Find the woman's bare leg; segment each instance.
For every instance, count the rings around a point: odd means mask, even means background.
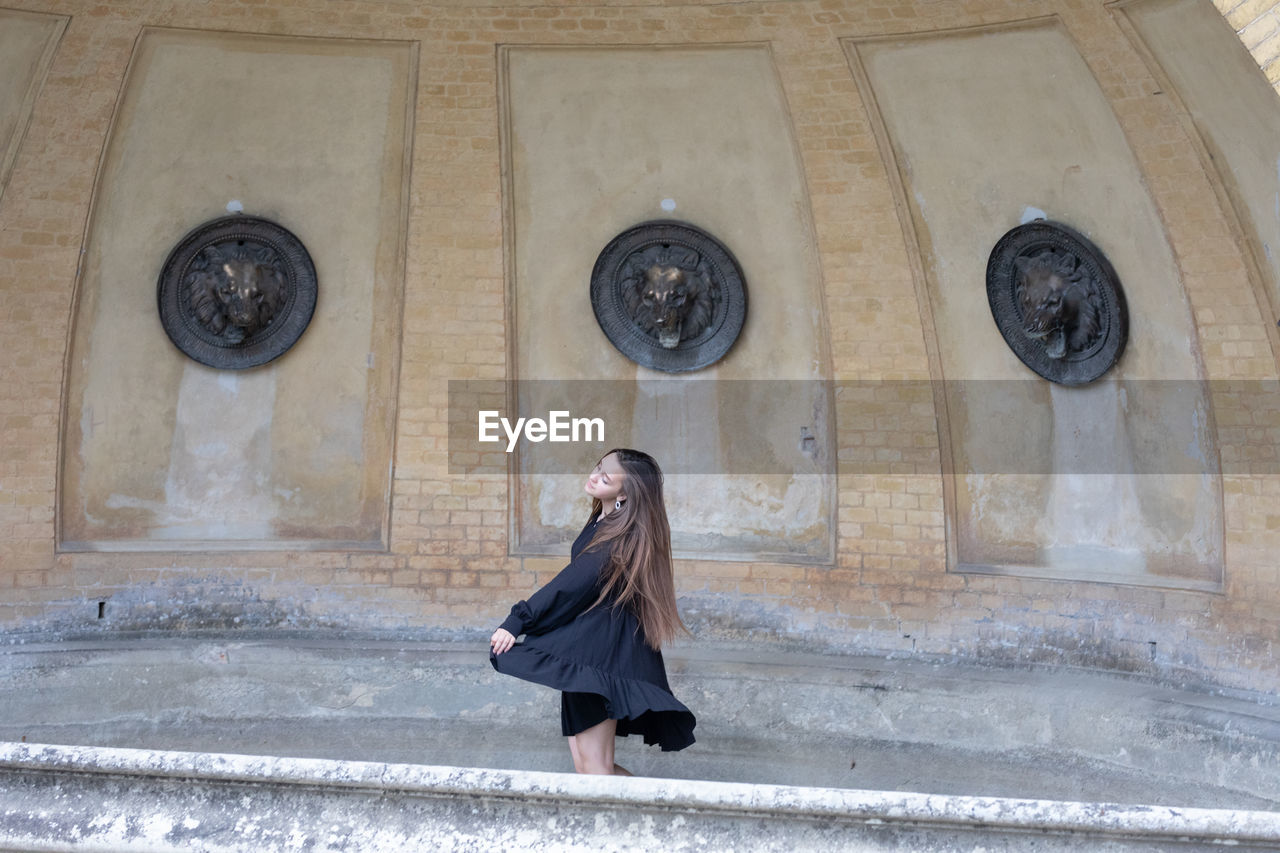
[[[600,723],[575,735],[580,773],[599,775],[612,775],[614,760],[614,742],[616,731],[616,720],[607,719]]]
[[[584,766],[578,748],[576,736],[568,736],[567,738],[574,764],[575,771],[579,773],[585,773]],[[628,776],[634,775],[617,763],[613,763],[613,775]]]
[[[608,719],[569,738],[571,752],[574,758],[575,768],[579,773],[602,775],[623,775],[628,776],[632,774],[614,762],[614,751],[617,721],[612,719]]]
[[[570,735],[567,738],[574,765],[575,771],[580,774],[585,772],[577,743],[576,735]]]

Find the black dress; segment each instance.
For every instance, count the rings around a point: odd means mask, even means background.
[[[572,545],[570,564],[526,601],[518,602],[501,626],[515,636],[526,634],[526,639],[501,655],[489,654],[496,671],[564,691],[561,714],[567,726],[586,698],[588,706],[603,700],[604,718],[618,720],[616,735],[641,734],[646,744],[660,744],[662,751],[681,750],[694,742],[695,716],[671,694],[661,653],[646,644],[637,619],[628,609],[603,603],[593,608],[601,590],[600,572],[608,560],[608,545],[583,552],[595,531],[597,518],[591,519]]]

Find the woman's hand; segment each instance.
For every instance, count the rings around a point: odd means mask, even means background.
[[[499,655],[511,649],[515,642],[515,636],[505,629],[500,628],[495,631],[491,637],[490,642],[491,649],[494,655]]]

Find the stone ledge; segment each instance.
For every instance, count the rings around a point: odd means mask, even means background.
[[[645,778],[589,777],[542,772],[108,748],[0,743],[0,850],[207,850],[606,849],[781,849],[812,850],[887,849],[944,850],[982,846],[990,850],[1023,849],[1033,836],[1038,849],[1138,850],[1227,845],[1240,850],[1280,847],[1280,813],[940,795]]]

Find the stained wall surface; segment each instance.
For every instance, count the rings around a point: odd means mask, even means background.
[[[394,338],[399,303],[406,106],[412,89],[412,46],[148,29],[138,43],[101,168],[82,270],[68,372],[61,508],[62,547],[72,549],[183,547],[209,548],[350,543],[384,545],[395,368],[398,354]],[[156,290],[161,263],[185,233],[206,222],[242,211],[276,221],[309,247],[318,278],[317,311],[297,344],[281,358],[257,369],[217,371],[179,354],[166,335],[157,333]]]
[[[1055,19],[1005,28],[849,44],[883,115],[920,252],[942,376],[947,380],[946,417],[954,475],[953,560],[964,569],[1213,588],[1221,584],[1222,504],[1216,445],[1207,431],[1209,404],[1196,389],[1201,376],[1194,327],[1171,247],[1121,127],[1084,60]],[[1084,235],[1111,262],[1135,327],[1115,369],[1085,387],[1069,387],[1045,381],[1020,362],[992,321],[986,283],[990,247],[1018,225],[1043,220],[1061,223]]]
[[[1158,25],[1167,0],[1109,4],[1093,0],[809,0],[629,5],[301,0],[291,5],[234,0],[140,5],[122,0],[21,0],[21,11],[66,17],[0,205],[0,622],[9,632],[72,633],[174,629],[487,633],[509,606],[562,567],[563,532],[587,512],[572,482],[543,503],[517,467],[461,474],[449,465],[449,381],[584,378],[651,388],[671,381],[637,371],[592,330],[583,275],[604,240],[674,199],[673,217],[705,222],[739,255],[762,296],[717,378],[830,382],[828,482],[799,506],[708,473],[670,493],[701,511],[676,564],[679,601],[698,640],[778,641],[828,648],[1103,667],[1237,687],[1280,688],[1280,538],[1276,336],[1265,269],[1250,249],[1271,244],[1243,188],[1262,181],[1266,159],[1227,152],[1267,152],[1280,100],[1262,97],[1228,25],[1200,0],[1192,16],[1206,34],[1187,47]],[[1036,411],[1062,418],[1060,392],[1024,375],[972,297],[992,243],[1032,207],[1076,223],[1108,254],[1133,296],[1129,348],[1095,396],[1132,381],[1187,380],[1196,393],[1171,402],[1170,431],[1220,467],[1180,491],[1117,478],[1135,525],[1053,539],[1097,511],[1098,491],[1055,503],[1051,478],[978,518],[950,466],[973,436],[938,383],[956,378],[1024,382]],[[276,368],[235,379],[188,365],[162,336],[153,300],[156,273],[173,241],[235,200],[297,226],[332,286],[314,326]],[[785,395],[750,404],[787,429],[764,442],[747,425],[719,422],[713,433],[730,460],[792,443],[813,412],[792,412]],[[1111,398],[1077,422],[1111,439],[1113,422],[1140,439],[1163,414],[1128,411]],[[1059,543],[1096,548],[1101,572],[1049,558]],[[608,132],[625,124],[661,146],[653,164]],[[714,550],[706,532],[733,528],[753,494],[752,531]],[[683,136],[661,122],[707,100],[716,126],[682,119]],[[1223,107],[1247,84],[1256,121]],[[611,110],[610,87],[623,85],[636,100]],[[664,100],[639,85],[642,72],[663,83]],[[594,141],[566,149],[566,128]]]
[[[829,390],[818,381],[829,376],[818,270],[806,193],[783,93],[768,48],[756,45],[617,49],[511,48],[504,51],[513,263],[510,301],[515,312],[515,372],[530,416],[562,406],[606,421],[605,441],[582,446],[565,476],[544,477],[546,447],[527,447],[521,456],[517,535],[523,548],[573,540],[581,526],[581,475],[611,446],[643,446],[676,476],[666,486],[677,551],[831,561],[835,506],[830,457],[812,459],[801,451],[801,429],[826,445],[831,435]],[[641,222],[685,221],[718,239],[740,265],[748,298],[748,322],[726,357],[685,377],[640,367],[615,349],[596,322],[590,301],[580,298],[599,254],[616,235]],[[586,396],[553,380],[594,380]],[[711,489],[702,475],[721,471]]]

